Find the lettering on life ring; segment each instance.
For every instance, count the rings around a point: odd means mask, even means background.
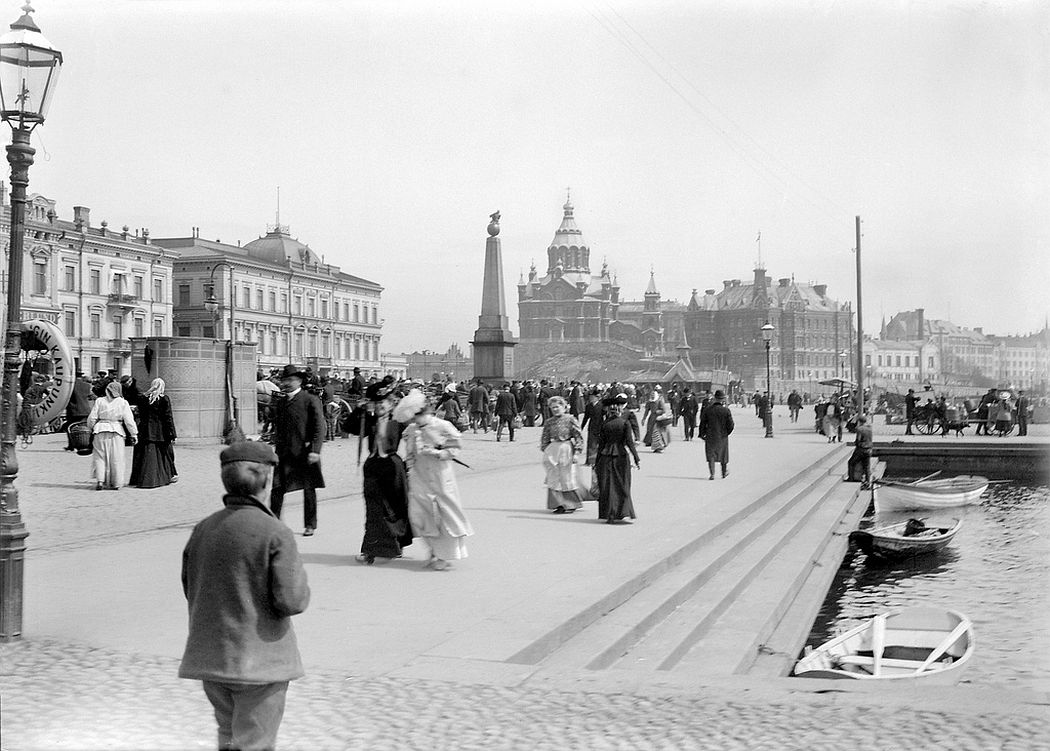
[[[32,336],[23,337],[23,342],[34,337],[43,348],[30,350],[47,353],[52,363],[51,373],[52,385],[37,404],[23,404],[22,419],[30,421],[36,425],[44,425],[59,416],[64,411],[73,392],[75,376],[75,368],[71,349],[65,336],[55,324],[39,318],[22,322],[22,331]]]

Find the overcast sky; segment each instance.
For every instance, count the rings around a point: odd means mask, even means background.
[[[384,352],[436,349],[469,342],[477,325],[488,214],[501,209],[503,258],[511,327],[517,333],[516,281],[533,259],[545,271],[545,251],[561,218],[568,186],[596,273],[605,256],[627,299],[641,299],[652,266],[662,296],[686,302],[693,288],[721,287],[722,279],[750,279],[759,251],[770,275],[826,283],[833,298],[855,300],[854,216],[863,217],[865,330],[877,331],[881,316],[924,306],[928,315],[999,334],[1039,330],[1048,314],[1050,171],[1050,3],[1034,2],[747,2],[624,2],[272,2],[268,0],[34,0],[36,22],[66,58],[48,122],[33,135],[38,152],[29,189],[57,200],[60,217],[71,219],[73,204],[91,207],[93,225],[148,227],[153,236],[188,236],[193,225],[208,239],[249,242],[274,221],[279,185],[281,222],[331,263],[383,285]],[[4,24],[18,18],[21,1],[1,0]]]

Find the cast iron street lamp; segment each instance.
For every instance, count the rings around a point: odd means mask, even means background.
[[[845,378],[845,363],[848,353],[844,350],[838,353],[838,355],[840,362],[840,378],[844,380]]]
[[[216,270],[223,265],[230,271],[229,298],[229,335],[226,348],[226,400],[225,404],[226,414],[224,437],[229,443],[239,438],[243,438],[243,433],[239,426],[239,416],[232,383],[233,375],[234,313],[235,309],[234,286],[234,267],[228,262],[220,260],[212,267],[209,280],[210,294],[204,303],[205,309],[212,313],[216,324],[219,320],[216,314],[220,306],[215,294],[214,279]]]
[[[10,222],[7,299],[7,325],[4,360],[4,376],[0,401],[0,545],[0,642],[20,639],[22,630],[24,555],[27,532],[20,515],[17,490],[14,484],[18,469],[15,447],[20,364],[21,306],[26,193],[29,167],[33,164],[35,151],[30,144],[31,131],[44,121],[62,64],[62,54],[45,39],[30,14],[33,10],[28,3],[23,8],[23,14],[0,39],[0,118],[12,127],[12,142],[6,148],[11,171]]]
[[[772,414],[771,385],[770,351],[773,334],[775,327],[767,320],[761,328],[762,337],[765,344],[767,372],[766,407],[764,416],[765,430],[765,438],[773,438]]]

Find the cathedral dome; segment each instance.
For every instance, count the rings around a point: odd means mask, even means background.
[[[287,226],[279,226],[268,231],[265,236],[247,243],[244,247],[249,256],[273,263],[284,265],[291,263],[313,265],[322,263],[319,256],[306,245],[288,235]]]
[[[565,272],[577,272],[589,275],[589,255],[590,251],[577,225],[573,214],[574,208],[569,197],[563,207],[563,218],[548,249],[548,274],[553,273],[556,266],[561,265]]]
[[[577,247],[582,248],[586,247],[586,242],[583,237],[581,231],[577,225],[573,214],[574,208],[570,200],[567,200],[563,207],[564,215],[561,223],[559,227],[556,231],[550,247]]]

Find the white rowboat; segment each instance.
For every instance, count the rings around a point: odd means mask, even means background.
[[[810,678],[902,681],[921,680],[924,684],[953,685],[958,681],[974,650],[974,637],[971,620],[956,611],[925,607],[911,607],[892,611],[879,615],[808,652],[795,666],[793,675]]]
[[[960,520],[954,518],[952,527],[927,527],[921,520],[911,519],[898,523],[865,530],[857,530],[850,533],[849,539],[868,555],[878,559],[892,561],[937,552],[949,544],[962,525]]]
[[[913,483],[898,483],[890,481],[878,481],[874,493],[875,512],[939,509],[967,505],[977,503],[989,484],[988,478],[980,476],[962,475],[953,478],[930,480],[923,480]]]

